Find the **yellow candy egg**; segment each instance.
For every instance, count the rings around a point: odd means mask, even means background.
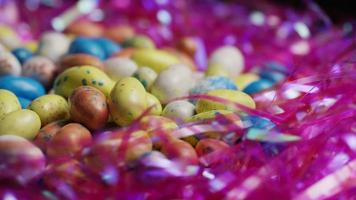
[[[32,101],[28,108],[33,111],[37,113],[41,120],[41,122],[42,126],[46,126],[45,125],[54,121],[65,119],[69,119],[69,107],[67,101],[61,96],[53,94],[48,94],[50,95],[45,95],[38,98]]]
[[[251,73],[244,73],[246,74],[242,74],[238,76],[233,79],[235,83],[238,87],[239,90],[242,90],[251,83],[258,80],[259,78],[259,76],[255,74]]]
[[[73,90],[79,86],[86,85],[94,87],[98,89],[102,92],[108,97],[112,88],[113,88],[115,82],[110,79],[105,73],[96,67],[91,66],[87,66],[73,67],[66,70],[59,75],[56,79],[54,85],[55,93],[65,97],[69,97]]]
[[[159,73],[166,68],[171,65],[180,63],[179,59],[171,54],[165,51],[153,49],[139,49],[135,50],[131,58],[133,60],[136,62],[138,66],[145,66],[149,67]]]
[[[227,70],[223,70],[225,69],[219,64],[214,63],[213,65],[212,63],[206,71],[205,74],[207,76],[224,76],[228,77],[229,75],[229,74]]]
[[[147,108],[147,94],[142,84],[136,79],[132,77],[125,77],[118,81],[115,85],[110,94],[109,103],[109,110],[114,122],[121,126],[125,126],[130,124],[134,120],[142,114]]]
[[[146,97],[147,103],[147,107],[151,107],[152,105],[151,111],[150,109],[150,114],[155,115],[160,115],[162,112],[162,107],[159,100],[153,95],[149,93],[147,93]]]
[[[21,109],[21,106],[16,96],[10,91],[2,89],[0,89],[0,119],[4,117],[7,114]]]
[[[232,114],[233,112],[234,111],[224,110],[209,110],[211,111],[202,112],[197,114],[193,116],[188,120],[186,121],[191,122],[193,122],[205,120],[211,119],[215,117],[216,115],[221,114],[221,115]]]
[[[231,102],[232,103],[238,103],[250,108],[256,108],[255,103],[253,99],[247,94],[240,91],[231,90],[223,89],[219,89],[217,90],[213,90],[208,92],[207,95],[209,95],[217,97],[222,98]],[[228,110],[237,111],[238,109],[225,103],[221,103],[214,101],[201,99],[197,101],[196,109],[197,113],[205,112],[211,110]]]
[[[15,135],[23,137],[32,140],[37,134],[40,129],[41,125],[41,121],[39,116],[33,111],[32,110],[22,109],[24,110],[20,110],[12,112],[4,116],[0,121],[0,135]]]

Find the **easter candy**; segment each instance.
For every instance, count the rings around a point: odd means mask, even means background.
[[[166,143],[162,143],[162,153],[164,154],[170,159],[191,164],[195,164],[198,163],[198,157],[196,152],[192,146],[188,143],[182,140],[176,139],[172,139],[174,140],[170,140]]]
[[[62,58],[59,63],[59,69],[57,69],[57,73],[61,73],[67,69],[73,67],[88,65],[95,67],[99,68],[97,69],[102,69],[104,68],[102,62],[96,57],[91,55],[78,53],[78,54],[67,55],[63,57]]]
[[[6,115],[1,119],[0,120],[0,135],[15,135],[23,137],[30,140],[34,139],[40,129],[41,125],[41,121],[39,116],[34,112],[30,110],[25,109],[12,112]]]
[[[96,57],[102,60],[103,60],[107,57],[105,57],[105,53],[99,44],[98,44],[91,39],[82,37],[78,37],[74,39],[70,45],[69,49],[69,53],[71,54],[75,54],[82,53],[91,55]]]
[[[104,64],[105,71],[109,76],[111,79],[116,81],[124,77],[128,77],[133,75],[137,69],[138,68],[135,62],[128,58],[111,58],[107,60],[106,60]]]
[[[277,72],[287,75],[289,74],[289,71],[287,67],[280,63],[276,62],[268,62],[264,64],[263,69],[263,70]]]
[[[143,48],[152,49],[156,48],[155,47],[155,45],[153,41],[148,37],[144,35],[136,35],[138,36],[134,36],[126,40],[123,44],[124,47]]]
[[[98,37],[102,35],[104,31],[102,25],[89,21],[75,21],[75,22],[70,24],[64,31],[66,33],[82,36],[89,37]]]
[[[184,52],[188,55],[192,57],[195,55],[197,48],[197,43],[196,43],[194,38],[190,37],[185,37],[180,40],[179,40],[177,44],[177,48]]]
[[[98,89],[102,92],[107,96],[108,96],[115,83],[102,71],[95,67],[91,66],[81,66],[79,67],[73,67],[66,70],[59,75],[56,79],[54,83],[54,89],[56,94],[63,96],[66,98],[70,96],[70,95],[74,89],[80,86],[86,86],[86,85],[94,87]]]
[[[121,43],[125,41],[129,38],[131,38],[134,36],[135,32],[135,31],[132,27],[125,25],[118,25],[116,26],[115,26],[107,28],[104,34],[105,34],[105,36],[113,40],[118,43]]]
[[[180,65],[173,65],[166,69],[161,72],[158,76],[151,89],[151,93],[159,99],[162,104],[164,104],[173,99],[184,96],[188,95],[193,83],[192,73],[189,68],[183,65],[179,64]]]
[[[125,77],[118,81],[115,85],[110,94],[109,103],[109,107],[111,116],[113,117],[113,121],[117,124],[121,126],[125,126],[129,124],[143,113],[147,108],[147,101],[146,96],[147,94],[143,86],[137,79],[130,77]]]
[[[67,121],[65,120],[58,120],[60,121],[55,121],[48,124],[41,128],[34,140],[34,142],[38,148],[39,147],[45,154],[47,150],[47,147],[49,143],[57,132],[65,125],[67,124]]]
[[[17,48],[12,50],[12,53],[17,59],[20,63],[21,64],[23,64],[29,59],[33,56],[33,53],[26,48],[24,48],[20,47],[22,48]]]
[[[212,76],[222,76],[229,77],[229,72],[222,67],[221,66],[220,64],[211,64],[207,69],[205,72],[205,74],[207,77]]]
[[[207,95],[209,95],[221,98],[226,100],[232,103],[238,103],[242,105],[253,109],[256,107],[255,104],[254,100],[247,94],[243,92],[239,91],[229,90],[223,89],[219,89],[217,90],[213,90],[207,93]],[[203,99],[199,99],[197,103],[196,108],[197,113],[199,113],[211,110],[230,110],[234,111],[239,110],[239,109],[231,105],[231,106],[224,102],[225,103],[220,103],[216,101],[207,100]]]
[[[49,123],[59,120],[64,119],[68,119],[69,117],[69,107],[67,101],[61,96],[53,94],[50,94],[39,97],[32,101],[28,108],[28,109],[32,110],[37,113],[41,120],[41,125],[44,126]]]
[[[249,84],[243,91],[244,92],[248,94],[252,94],[257,93],[266,89],[270,88],[275,84],[271,81],[266,79],[261,79],[256,81],[255,81]]]
[[[238,76],[234,78],[234,81],[236,85],[237,85],[240,90],[242,90],[248,85],[253,82],[258,80],[259,78],[259,76],[255,74],[251,73],[244,73],[246,74],[241,74]]]
[[[25,98],[19,97],[18,98],[18,99],[21,105],[21,108],[24,109],[26,108],[30,105],[31,101],[31,100]]]
[[[41,56],[36,56],[26,61],[26,62],[23,67],[22,74],[23,76],[30,77],[39,81],[44,85],[47,87],[51,86],[53,81],[56,68],[55,64],[49,59],[45,57]]]
[[[216,151],[221,151],[225,150],[229,148],[229,145],[222,141],[216,139],[206,138],[205,139],[201,139],[197,144],[195,148],[197,153],[199,157]]]
[[[94,39],[93,39],[95,43],[99,45],[101,47],[105,54],[105,58],[107,58],[111,56],[113,54],[119,51],[121,47],[118,44],[111,40],[106,38],[96,38]]]
[[[165,47],[167,48],[162,49],[170,53],[178,58],[180,62],[181,63],[189,67],[192,71],[196,71],[197,69],[197,67],[194,62],[193,59],[186,54],[177,50],[173,48],[169,48]]]
[[[173,120],[177,121],[181,121],[181,122],[185,121],[193,116],[195,111],[195,106],[191,103],[185,100],[179,100],[171,102],[170,103],[166,105],[164,109],[163,108],[162,116],[173,119]]]
[[[5,46],[1,44],[1,41],[0,43],[0,53],[7,51],[8,51],[6,47]]]
[[[20,44],[20,40],[16,32],[9,26],[4,25],[0,25],[0,43],[1,43],[6,47],[9,49],[12,49],[20,47],[21,43]]]
[[[233,111],[225,110],[209,110],[211,111],[202,112],[197,114],[193,116],[189,119],[186,121],[190,122],[194,122],[199,121],[208,120],[212,119],[218,115],[227,115],[234,114]]]
[[[190,90],[190,94],[192,95],[197,94],[204,94],[212,90],[221,89],[237,90],[237,88],[235,84],[230,78],[222,76],[210,76],[212,77],[207,77],[198,82],[195,86],[195,87]]]
[[[275,125],[275,124],[268,119],[267,118],[255,116],[248,115],[241,118],[244,120],[245,127],[251,127],[261,129],[268,130],[276,126]]]
[[[273,83],[277,83],[285,79],[285,74],[275,71],[274,71],[263,70],[259,72],[259,74],[262,79],[266,79],[272,81]]]
[[[130,48],[125,48],[115,53],[110,57],[114,58],[131,58],[131,57],[135,51],[137,49],[132,48],[128,47]]]
[[[159,73],[171,65],[180,63],[178,59],[176,57],[169,53],[165,51],[153,49],[138,49],[136,50],[135,50],[131,58],[132,60],[136,62],[139,67],[144,66],[150,67],[152,69]]]
[[[21,106],[17,98],[11,91],[0,89],[0,119],[4,117],[7,114],[21,109]]]
[[[17,76],[21,74],[21,66],[19,62],[14,55],[9,52],[5,51],[4,52],[0,52],[0,76],[7,75],[15,75]]]
[[[242,54],[239,49],[233,46],[224,46],[217,49],[213,52],[209,58],[208,63],[208,69],[211,67],[218,65],[226,71],[227,71],[230,77],[233,77],[237,76],[243,71],[244,67],[244,58]]]
[[[45,33],[41,35],[40,41],[39,43],[38,54],[46,57],[54,61],[58,61],[60,57],[66,54],[69,48],[70,43],[70,39],[65,35],[63,33],[51,31],[52,32],[45,32]]]
[[[38,41],[36,40],[30,40],[32,41],[27,41],[24,45],[25,48],[32,52],[36,52],[38,48]]]
[[[90,132],[86,128],[79,124],[75,123],[69,123],[61,128],[54,136],[47,146],[47,152],[48,156],[53,157],[69,156],[72,157],[78,154],[85,147],[92,143],[92,137]]]
[[[150,111],[150,114],[153,115],[160,115],[162,112],[162,107],[158,99],[153,95],[149,93],[147,93],[146,96],[147,103],[147,107],[152,107]]]
[[[2,168],[0,171],[0,182],[4,183],[5,181],[9,181],[24,185],[40,177],[44,171],[46,166],[45,161],[46,160],[44,155],[39,148],[38,148],[29,141],[21,137],[13,135],[2,135],[0,138],[0,161]]]
[[[9,75],[7,76],[0,77],[0,89],[5,89],[10,91],[14,93],[16,96],[28,99],[28,100],[32,100],[36,98],[45,94],[45,90],[43,86],[37,81],[31,78],[26,77],[22,77],[12,76]]]
[[[108,120],[109,114],[108,106],[106,102],[106,98],[104,94],[99,90],[93,87],[89,86],[81,86],[76,88],[73,92],[69,98],[70,110],[70,115],[72,120],[82,124],[88,128],[92,130],[98,129],[104,127]]]
[[[153,70],[151,68],[145,67],[141,67],[132,75],[136,78],[141,82],[146,89],[149,89],[152,85],[156,79],[157,77],[157,73]]]

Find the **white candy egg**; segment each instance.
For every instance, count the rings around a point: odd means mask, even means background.
[[[173,119],[173,120],[184,121],[190,118],[194,115],[195,106],[191,103],[185,100],[179,100],[171,102],[170,103],[166,105],[162,113],[162,116]]]
[[[40,40],[40,46],[39,44],[38,54],[44,56],[48,57],[54,61],[58,61],[60,57],[61,57],[67,53],[69,46],[71,41],[70,40],[67,36],[62,33],[51,31],[52,32],[47,32],[43,34]]]
[[[129,77],[133,75],[137,69],[138,68],[136,63],[130,59],[128,58],[110,58],[104,63],[104,67],[106,72],[110,77],[112,79],[116,81],[120,79],[125,77]]]

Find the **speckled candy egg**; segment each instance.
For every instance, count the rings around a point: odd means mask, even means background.
[[[96,67],[99,69],[104,69],[103,64],[97,57],[91,55],[78,53],[78,54],[67,55],[61,58],[58,65],[59,65],[58,70],[57,68],[57,73],[61,73],[67,69],[73,67],[88,65]]]
[[[136,35],[138,36],[134,36],[126,40],[123,44],[124,47],[143,48],[154,49],[155,47],[155,43],[148,37],[144,35]]]
[[[15,56],[9,52],[5,51],[1,52],[0,53],[0,76],[7,75],[15,75],[17,76],[21,74],[21,66],[19,62]]]
[[[191,164],[197,164],[198,162],[198,157],[196,152],[194,148],[188,143],[182,140],[176,139],[172,139],[174,140],[170,140],[166,143],[162,143],[162,150],[161,148],[162,153],[166,155],[169,159],[172,159],[176,161],[183,162]]]
[[[67,53],[70,43],[70,39],[65,35],[63,33],[50,31],[52,32],[47,32],[43,34],[42,35],[40,39],[38,51],[38,54],[49,58],[54,61],[58,61],[60,57]]]
[[[185,100],[179,100],[171,102],[170,103],[166,105],[162,113],[162,116],[170,118],[177,121],[185,121],[193,116],[195,111],[195,106],[191,103]]]
[[[37,178],[44,172],[45,168],[45,157],[41,150],[27,140],[21,137],[13,135],[2,135],[0,138],[0,162],[2,167],[0,171],[0,182],[7,181],[12,181],[17,183],[23,185]]]
[[[141,67],[132,75],[140,81],[147,90],[150,89],[150,88],[156,79],[157,77],[157,73],[152,69],[148,67]]]
[[[49,123],[55,121],[63,119],[68,119],[69,117],[69,107],[67,101],[61,96],[53,94],[49,94],[37,98],[33,101],[31,103],[28,108],[33,111],[37,113],[41,120],[41,125],[44,126]]]
[[[23,137],[30,140],[34,139],[40,129],[41,125],[41,121],[39,116],[34,112],[32,110],[22,109],[24,110],[20,110],[12,112],[6,115],[1,119],[0,120],[0,135],[15,135]]]
[[[237,76],[243,71],[244,67],[244,58],[242,54],[239,49],[233,46],[224,46],[215,50],[211,55],[208,61],[208,69],[211,67],[215,66],[219,66],[226,71],[227,71],[230,77],[234,77]]]
[[[17,59],[21,64],[23,64],[29,59],[33,57],[33,53],[29,50],[26,48],[21,48],[23,47],[14,49],[11,51],[12,53]]]
[[[16,96],[11,91],[0,89],[0,119],[6,115],[7,114],[21,109],[21,106]]]
[[[161,72],[158,76],[151,89],[151,93],[159,99],[162,104],[166,104],[170,100],[180,97],[189,95],[189,90],[192,88],[194,81],[192,77],[192,72],[187,66],[180,64],[177,65],[173,65]]]
[[[81,37],[78,37],[74,39],[70,45],[69,49],[69,53],[72,54],[82,53],[91,55],[103,60],[106,58],[104,50],[102,49],[100,45],[93,41],[93,39]]]
[[[151,107],[151,109],[149,113],[152,115],[160,115],[162,112],[162,107],[158,99],[153,95],[149,93],[146,93],[146,97],[147,105],[148,108]]]
[[[100,37],[102,38],[94,38],[93,41],[99,45],[101,47],[105,54],[105,58],[108,58],[115,53],[119,51],[120,51],[121,48],[120,45],[109,39]]]
[[[37,56],[32,58],[27,61],[26,62],[23,67],[22,74],[23,76],[30,77],[39,81],[44,85],[47,87],[51,86],[53,81],[56,68],[55,64],[49,59],[45,57],[41,56]]]
[[[129,77],[133,75],[137,69],[138,68],[135,62],[128,58],[111,58],[107,60],[106,60],[104,64],[105,71],[109,76],[112,79],[116,81],[120,79],[125,77]]]
[[[76,88],[73,92],[69,98],[70,110],[70,115],[72,120],[82,124],[88,128],[93,130],[98,129],[104,127],[109,117],[109,113],[108,106],[106,102],[106,98],[104,94],[99,90],[93,87],[87,86],[81,86]]]
[[[34,144],[38,147],[45,153],[46,153],[48,144],[49,144],[52,139],[59,130],[68,123],[67,120],[60,120],[58,121],[52,122],[46,125],[40,129],[34,140]]]
[[[108,96],[115,83],[115,82],[110,79],[104,72],[95,67],[91,66],[83,66],[79,67],[73,67],[66,70],[59,75],[56,79],[54,83],[54,87],[55,93],[68,98],[74,89],[80,86],[91,86],[97,88],[107,96]]]

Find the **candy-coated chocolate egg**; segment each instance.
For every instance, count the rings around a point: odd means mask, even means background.
[[[191,70],[184,65],[178,64],[180,65],[173,65],[168,68],[164,70],[160,73],[152,86],[151,93],[159,99],[162,104],[166,104],[169,101],[182,96],[188,96],[190,90],[194,82]]]
[[[97,57],[87,54],[83,54],[79,53],[77,54],[67,55],[63,57],[62,58],[59,63],[59,69],[57,69],[57,73],[61,73],[67,69],[73,67],[89,65],[95,67],[96,67],[99,69],[104,69],[103,64]]]
[[[158,73],[165,69],[171,65],[180,63],[179,59],[173,55],[165,51],[153,49],[139,49],[135,50],[131,58],[136,62],[139,67],[144,66],[149,67],[156,71]]]
[[[180,61],[180,63],[185,64],[183,65],[189,66],[189,67],[192,71],[196,71],[197,69],[197,67],[194,62],[193,59],[186,54],[175,49],[171,48],[166,48],[162,49],[165,50],[177,57]]]
[[[83,126],[81,124],[75,123],[69,123],[61,128],[54,136],[50,141],[47,146],[47,152],[48,156],[53,157],[60,157],[67,156],[71,157],[75,156],[85,147],[91,144],[92,142],[92,138],[91,134],[88,129],[87,129]]]
[[[233,46],[224,46],[217,49],[213,52],[209,58],[208,63],[208,68],[209,68],[215,65],[218,65],[228,72],[229,76],[232,77],[238,76],[243,70],[244,68],[244,58],[242,54],[238,48]]]
[[[120,51],[121,47],[118,44],[111,40],[106,38],[93,38],[94,42],[98,44],[101,47],[105,54],[105,58],[108,58],[115,53],[119,51]]]
[[[157,73],[152,69],[148,67],[141,67],[132,75],[136,78],[141,82],[146,89],[146,90],[150,89],[150,88],[156,79],[157,77]]]
[[[15,75],[17,76],[21,74],[21,65],[15,56],[9,52],[5,51],[0,53],[0,76],[7,75]]]
[[[67,124],[67,121],[65,120],[58,120],[60,121],[55,121],[48,124],[41,128],[34,140],[34,142],[38,148],[39,147],[45,154],[47,150],[47,146],[54,136],[63,126]]]
[[[217,116],[218,115],[225,115],[234,114],[234,112],[233,111],[225,110],[209,110],[211,111],[202,112],[197,114],[193,116],[189,119],[186,121],[191,122],[193,122],[207,120],[211,119]]]
[[[75,54],[82,53],[91,55],[103,60],[106,58],[104,50],[102,49],[100,45],[93,41],[93,39],[81,37],[77,37],[71,42],[68,53],[69,52],[71,54]]]
[[[234,78],[234,81],[237,86],[240,90],[242,90],[248,85],[253,82],[258,80],[259,78],[259,76],[253,73],[243,73],[245,74],[240,74],[240,75]]]
[[[7,90],[0,89],[0,119],[4,117],[7,114],[21,109],[21,107],[20,103],[15,95],[11,91]]]
[[[170,159],[191,164],[195,164],[198,163],[198,157],[196,152],[194,148],[188,143],[182,140],[176,139],[172,139],[174,140],[170,140],[166,143],[162,143],[162,148],[161,150],[163,154],[164,154]]]
[[[131,26],[125,25],[120,25],[116,26],[110,27],[104,32],[105,36],[117,42],[117,43],[121,43],[125,41],[129,38],[131,38],[135,35],[135,31]]]
[[[61,56],[65,55],[67,53],[71,41],[70,40],[65,34],[59,32],[49,31],[51,32],[46,32],[43,34],[41,36],[37,53],[40,55],[44,56],[54,61],[55,62],[59,60]]]
[[[36,40],[30,40],[32,41],[27,41],[24,45],[25,49],[26,48],[33,53],[34,52],[36,52],[38,48],[38,41]]]
[[[264,64],[263,69],[267,71],[270,71],[279,72],[283,74],[288,75],[289,73],[289,72],[288,68],[284,65],[280,63],[276,62],[268,62]]]
[[[61,96],[53,94],[50,94],[39,97],[32,101],[28,108],[28,109],[32,110],[37,113],[41,120],[41,125],[43,126],[54,121],[65,119],[69,119],[69,107],[67,101]]]
[[[0,43],[1,43],[6,47],[9,49],[12,49],[17,48],[21,46],[21,43],[19,38],[16,32],[9,26],[4,25],[0,25]]]
[[[275,71],[271,71],[264,69],[259,72],[259,74],[262,79],[266,79],[272,81],[273,83],[277,83],[283,81],[286,77],[286,75],[280,72]]]
[[[136,35],[126,40],[123,44],[124,47],[143,48],[152,49],[156,48],[155,47],[155,43],[148,37],[144,35]]]
[[[31,110],[23,109],[24,110],[20,110],[12,112],[4,116],[0,121],[0,135],[15,135],[23,137],[30,140],[34,139],[41,127],[41,122],[40,118],[36,113]]]
[[[214,63],[216,64],[211,64],[207,70],[206,69],[205,74],[207,77],[212,76],[222,76],[229,77],[229,72],[222,67],[221,68],[221,64],[220,64]]]
[[[31,100],[25,98],[19,97],[18,98],[18,99],[21,105],[21,108],[24,109],[26,108],[30,105],[31,101]]]
[[[152,107],[149,113],[152,115],[160,115],[162,112],[162,107],[158,99],[153,95],[149,93],[146,94],[147,105],[148,109],[150,107]]]
[[[0,89],[4,89],[8,90],[12,92],[18,97],[27,98],[25,99],[32,100],[36,98],[45,94],[45,89],[41,83],[31,78],[25,77],[11,76],[10,75],[6,76],[0,77]]]
[[[246,116],[242,116],[243,122],[244,120],[245,127],[251,127],[255,128],[268,130],[273,128],[274,126],[275,128],[275,124],[268,119],[263,117],[247,115]]]
[[[44,85],[47,87],[51,86],[53,81],[56,69],[56,67],[54,63],[49,59],[45,57],[41,56],[36,56],[26,61],[26,62],[23,67],[22,71],[22,75],[26,77],[30,77],[39,81]]]
[[[0,138],[0,161],[1,165],[0,176],[0,182],[9,181],[24,185],[40,177],[45,169],[45,164],[46,160],[44,155],[39,148],[38,148],[29,141],[21,137],[13,135],[2,135]]]
[[[89,21],[77,21],[73,23],[72,23],[65,29],[65,33],[82,36],[89,37],[98,37],[102,35],[104,31],[103,27],[100,24]]]
[[[191,103],[185,100],[178,100],[176,101],[170,102],[170,103],[166,105],[164,109],[163,108],[162,116],[170,118],[176,121],[180,121],[181,122],[185,121],[193,116],[195,111],[195,106]]]
[[[216,90],[212,90],[206,94],[214,97],[218,97],[227,100],[232,103],[238,103],[247,107],[254,109],[256,106],[254,100],[247,94],[243,92],[239,91],[223,89],[220,89]],[[196,109],[197,113],[205,112],[211,110],[230,110],[235,111],[240,110],[232,105],[228,105],[228,103],[221,103],[217,101],[213,101],[209,100],[199,99],[197,102]]]
[[[117,81],[125,77],[129,77],[133,75],[137,69],[138,68],[135,62],[128,58],[109,58],[109,59],[105,61],[104,66],[105,71],[109,76],[112,80]]]
[[[252,94],[257,93],[266,89],[270,88],[275,84],[271,81],[266,79],[261,79],[256,81],[255,81],[251,83],[247,86],[246,87],[243,91],[244,92],[248,94]]]
[[[177,48],[184,52],[188,55],[192,57],[195,55],[197,48],[197,44],[194,38],[190,37],[185,37],[178,41]]]
[[[82,124],[86,127],[92,130],[98,129],[104,127],[108,120],[109,114],[108,106],[106,102],[106,98],[104,94],[99,90],[93,87],[89,86],[81,86],[76,88],[73,92],[69,98],[70,110],[70,115],[72,120]]]
[[[215,139],[208,138],[204,139],[201,139],[197,144],[195,148],[196,151],[199,157],[204,155],[207,154],[211,153],[215,151],[221,151],[225,150],[229,148],[229,145],[222,141]]]
[[[20,64],[24,64],[27,60],[33,57],[33,53],[29,50],[27,48],[23,48],[22,47],[18,48],[14,49],[13,48],[12,53],[17,59],[20,63]]]
[[[107,76],[104,72],[97,68],[92,66],[82,66],[78,67],[73,67],[66,70],[59,75],[55,80],[54,85],[55,93],[62,96],[66,98],[70,96],[70,95],[74,89],[80,86],[91,86],[97,88],[107,96],[108,96],[115,83]]]
[[[115,85],[110,94],[109,105],[110,113],[112,117],[114,122],[121,126],[125,126],[129,124],[143,113],[147,108],[147,104],[146,93],[145,89],[141,83],[137,79],[130,77],[125,77],[118,81]]]

